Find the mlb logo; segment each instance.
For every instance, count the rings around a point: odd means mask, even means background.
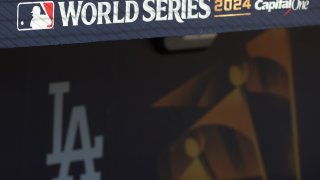
[[[54,25],[54,5],[53,1],[41,1],[39,2],[27,2],[19,3],[17,7],[17,29],[20,31],[32,30],[53,29]]]

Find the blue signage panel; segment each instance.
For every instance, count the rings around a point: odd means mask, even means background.
[[[224,32],[250,30],[284,27],[292,27],[314,25],[320,24],[320,1],[312,0],[129,0],[121,1],[115,0],[63,1],[39,1],[21,2],[13,0],[2,0],[0,7],[0,47],[4,48],[34,46],[66,44],[90,42],[113,40],[135,39],[168,36],[180,36],[190,34],[201,34],[217,32]]]

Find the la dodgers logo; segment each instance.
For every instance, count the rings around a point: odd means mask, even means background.
[[[53,1],[42,1],[38,2],[26,2],[20,3],[18,4],[17,13],[17,28],[19,31],[47,29],[53,29],[54,25],[54,5]]]
[[[67,131],[65,144],[63,142],[63,103],[63,98],[64,94],[70,92],[70,87],[69,82],[62,82],[60,83],[51,83],[49,86],[49,93],[54,96],[53,123],[53,147],[52,154],[48,154],[46,164],[49,165],[53,165],[60,164],[60,168],[59,172],[58,177],[52,180],[73,180],[75,177],[68,175],[70,167],[72,162],[84,162],[85,172],[80,176],[80,180],[101,180],[101,176],[100,172],[96,172],[94,166],[94,159],[103,158],[103,136],[94,136],[94,144],[91,144],[90,138],[91,140],[89,129],[87,117],[86,110],[85,106],[76,106],[72,108],[68,131]],[[79,130],[81,145],[82,143],[82,149],[73,149],[76,139],[77,128]],[[64,144],[64,148],[62,145]]]

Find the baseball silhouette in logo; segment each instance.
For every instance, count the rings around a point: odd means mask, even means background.
[[[40,14],[41,11],[39,6],[34,6],[32,12],[31,12],[33,17],[30,23],[31,28],[34,29],[46,29],[51,23],[51,22],[50,18],[46,15],[44,15]]]

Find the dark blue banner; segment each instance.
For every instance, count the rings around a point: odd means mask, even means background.
[[[135,39],[168,36],[179,36],[191,34],[201,34],[221,32],[252,30],[283,27],[292,27],[314,25],[320,24],[320,2],[315,0],[141,0],[109,1],[103,0],[99,1],[95,0],[85,1],[36,1],[24,2],[12,0],[2,0],[0,7],[0,48],[35,46],[80,43],[113,40]]]

